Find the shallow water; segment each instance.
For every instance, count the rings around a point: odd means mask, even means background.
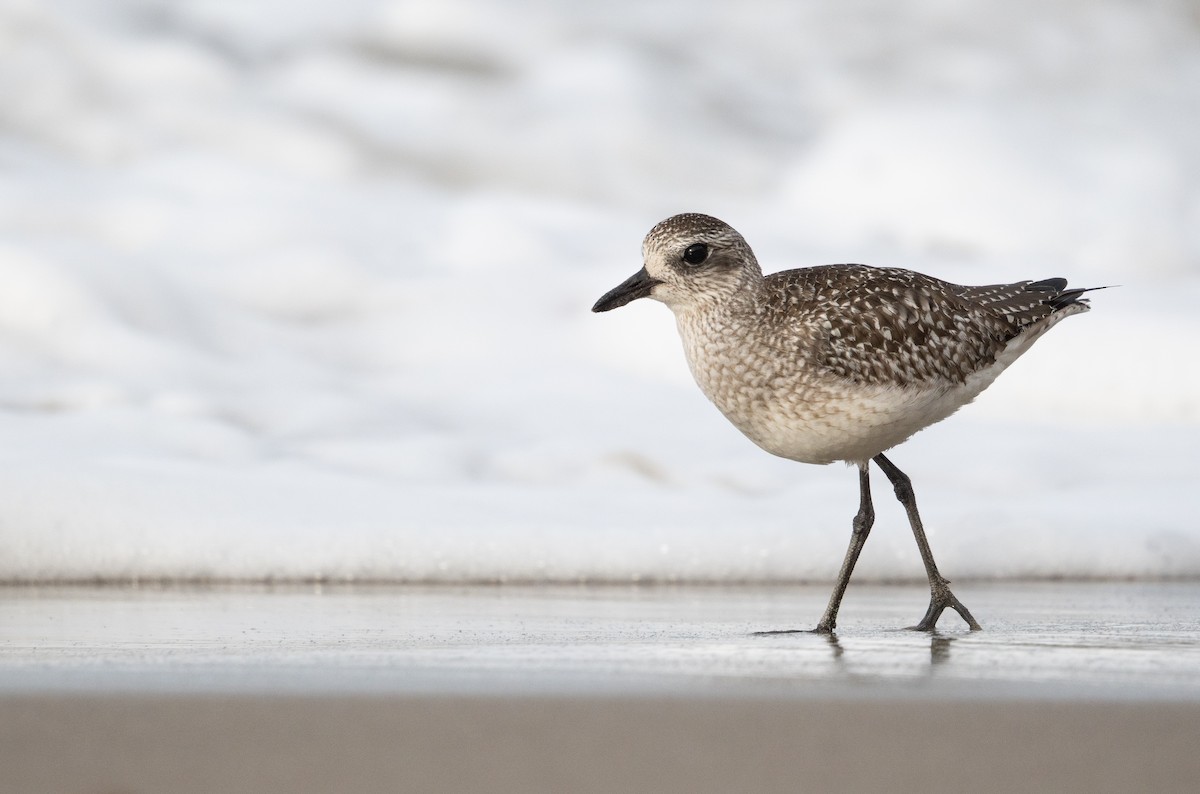
[[[829,592],[827,585],[742,587],[545,587],[19,588],[0,589],[0,693],[56,692],[443,693],[589,694],[594,693],[736,694],[770,697],[862,696],[871,698],[982,697],[1200,700],[1200,583],[956,583],[956,591],[985,628],[973,633],[947,612],[935,636],[903,629],[923,615],[927,595],[921,586],[852,586],[844,603],[837,637],[801,633],[755,636],[756,631],[811,627],[819,616]]]
[[[1188,366],[1200,335],[1200,91],[1200,31],[1192,2],[1103,0],[812,3],[618,0],[593,6],[559,0],[381,1],[44,0],[0,4],[0,372],[0,581],[199,579],[257,580],[785,582],[829,578],[839,569],[860,495],[853,470],[800,465],[765,454],[735,431],[694,387],[669,310],[644,300],[604,317],[589,312],[597,297],[640,267],[642,235],[671,212],[714,212],[744,233],[766,272],[838,261],[907,267],[965,285],[1065,276],[1075,285],[1123,285],[1094,295],[1093,312],[1058,326],[964,411],[906,443],[892,458],[912,479],[941,570],[954,579],[1200,577],[1200,508],[1193,475],[1200,441],[1200,368]],[[858,584],[919,577],[923,570],[902,510],[876,476],[877,523],[855,571]]]

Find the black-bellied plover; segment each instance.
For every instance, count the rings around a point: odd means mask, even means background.
[[[875,518],[868,484],[871,460],[886,474],[907,514],[925,566],[931,592],[929,608],[915,629],[932,631],[945,608],[953,608],[973,630],[980,627],[939,572],[926,538],[909,478],[883,454],[923,428],[944,419],[979,395],[997,376],[1061,319],[1089,310],[1082,289],[1067,289],[1063,278],[974,287],[956,285],[909,270],[841,264],[782,271],[764,277],[752,249],[738,232],[717,218],[691,213],[673,216],[653,227],[643,242],[644,268],[598,300],[592,311],[605,312],[646,296],[666,304],[674,313],[690,369],[701,390],[739,430],[765,451],[789,459],[818,465],[842,460],[858,466],[861,499],[848,546],[830,601],[815,631],[833,632],[841,599]]]

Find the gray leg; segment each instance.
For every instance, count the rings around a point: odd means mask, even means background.
[[[967,609],[953,594],[948,587],[949,581],[940,575],[927,540],[918,511],[910,479],[889,460],[882,453],[872,458],[893,484],[897,498],[905,508],[925,566],[931,591],[931,599],[927,613],[913,629],[925,631],[932,631],[945,608],[953,608],[967,623],[973,631],[981,628]]]
[[[874,520],[874,515],[869,483],[869,463],[862,463],[859,469],[860,491],[860,508],[853,521],[851,539],[828,605],[818,625],[814,631],[818,633],[832,633],[836,625],[836,619],[842,598],[847,588],[854,567],[868,536]]]

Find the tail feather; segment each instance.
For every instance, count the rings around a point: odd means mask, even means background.
[[[1027,283],[1024,288],[1028,291],[1032,291],[1054,293],[1062,292],[1067,286],[1067,279],[1059,277]]]
[[[1061,313],[1073,314],[1088,310],[1090,302],[1081,295],[1104,287],[1068,289],[1066,278],[1056,277],[1041,280],[971,287],[955,287],[957,293],[972,304],[975,309],[1010,323],[1013,336],[1021,335],[1025,330]]]
[[[1062,309],[1075,304],[1086,304],[1090,301],[1079,297],[1086,293],[1103,289],[1107,289],[1110,285],[1105,286],[1086,288],[1076,288],[1059,292],[1052,297],[1047,303],[1055,309]],[[1050,281],[1062,281],[1065,287],[1065,280],[1059,279],[1054,279]]]

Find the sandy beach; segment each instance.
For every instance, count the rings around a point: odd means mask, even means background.
[[[5,792],[417,792],[652,792],[939,791],[1194,792],[1200,769],[1195,747],[1200,731],[1200,708],[1196,704],[999,701],[707,698],[412,696],[136,696],[4,697],[0,737]]]
[[[5,588],[0,594],[0,790],[5,792],[472,791],[1192,791],[1200,774],[1200,583],[1005,583],[962,586],[985,631],[971,634],[947,619],[934,637],[902,630],[923,608],[920,586],[852,587],[836,640],[802,633],[758,636],[752,632],[804,624],[819,614],[826,587],[705,587]]]

